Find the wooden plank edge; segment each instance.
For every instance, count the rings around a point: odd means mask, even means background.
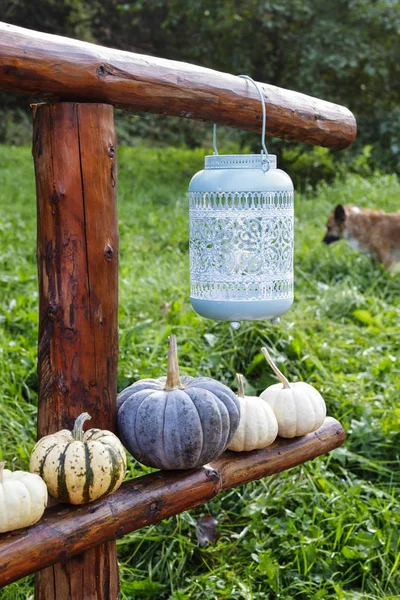
[[[167,472],[161,471],[126,482],[112,495],[83,506],[60,505],[47,509],[43,518],[32,527],[0,535],[0,587],[8,584],[38,570],[62,561],[104,542],[121,536],[203,504],[222,492],[251,481],[289,469],[321,455],[340,446],[345,438],[344,430],[337,420],[327,417],[324,423],[317,431],[302,437],[289,440],[279,439],[265,450],[243,453],[226,452],[211,464],[196,470]]]
[[[64,37],[38,32],[0,22],[0,89],[42,98],[47,100],[108,103],[128,110],[149,112],[212,122],[259,133],[261,129],[261,103],[253,85],[237,76],[186,63],[112,49]],[[324,146],[335,149],[343,149],[353,144],[357,129],[354,115],[345,107],[301,93],[268,84],[260,83],[264,96],[267,112],[267,134],[275,137]]]

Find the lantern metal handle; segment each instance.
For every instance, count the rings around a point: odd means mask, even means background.
[[[266,112],[265,101],[260,87],[257,82],[250,77],[246,75],[239,75],[237,76],[251,82],[255,86],[261,101],[262,109],[262,114],[263,118],[262,125],[261,142],[262,148],[261,153],[262,167],[264,171],[268,171],[270,167],[269,157],[265,142],[266,128]],[[216,144],[216,125],[214,122],[213,129],[213,151],[214,155],[219,155],[218,150]]]

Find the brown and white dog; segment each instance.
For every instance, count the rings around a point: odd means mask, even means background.
[[[346,239],[357,251],[368,253],[378,258],[385,268],[393,272],[397,270],[396,266],[400,259],[400,211],[395,213],[386,213],[382,211],[356,207],[352,205],[345,206],[338,204],[328,219],[326,236],[322,239],[324,243],[330,244],[340,239]]]

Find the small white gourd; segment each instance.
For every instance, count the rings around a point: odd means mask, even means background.
[[[245,396],[243,378],[242,374],[237,374],[238,386],[238,397],[240,404],[240,419],[238,428],[233,437],[228,449],[239,452],[266,448],[277,438],[278,426],[277,420],[272,410],[267,403],[263,402],[259,397],[251,396]]]
[[[326,407],[325,402],[320,393],[312,386],[304,382],[289,383],[287,379],[280,371],[271,358],[266,348],[261,349],[264,356],[281,383],[272,385],[263,392],[260,397],[267,402],[273,410],[278,422],[278,435],[283,438],[291,438],[304,435],[314,431],[322,425],[326,416]]]
[[[47,488],[45,483],[38,475],[23,471],[12,471],[3,468],[7,462],[3,461],[0,464],[0,533],[7,532],[30,526],[37,522],[42,516],[46,506],[48,497]]]

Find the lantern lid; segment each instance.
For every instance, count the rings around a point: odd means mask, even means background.
[[[228,169],[258,169],[262,170],[263,165],[262,156],[261,154],[234,154],[230,155],[209,155],[205,157],[205,170]],[[270,163],[269,169],[277,169],[277,164],[276,155],[268,154],[268,158]]]

